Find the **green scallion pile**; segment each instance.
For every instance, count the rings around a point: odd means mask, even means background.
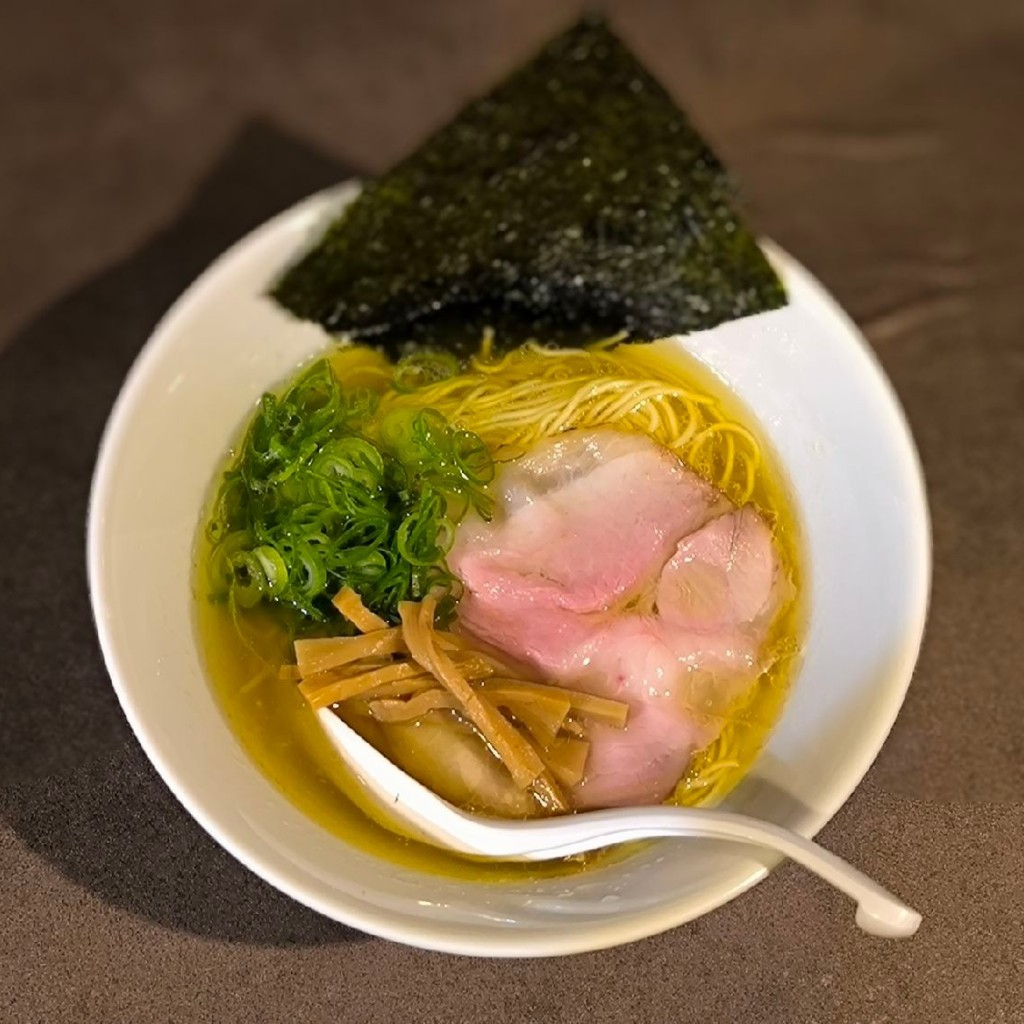
[[[378,416],[378,394],[365,390],[341,387],[326,359],[314,363],[281,396],[265,395],[216,496],[207,531],[213,548],[210,569],[214,593],[244,610],[265,601],[292,608],[310,625],[331,618],[330,598],[346,584],[356,590],[369,609],[395,622],[400,601],[421,598],[435,585],[451,582],[445,564],[456,524],[471,506],[486,519],[492,511],[486,488],[495,473],[490,451],[477,435],[456,428],[434,409],[400,409]],[[437,371],[428,360],[400,363],[396,376],[402,390],[414,388]]]

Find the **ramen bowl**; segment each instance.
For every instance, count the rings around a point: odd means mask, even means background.
[[[172,307],[143,349],[116,403],[102,443],[93,485],[88,541],[90,587],[96,623],[113,686],[139,741],[167,784],[198,822],[239,861],[286,894],[330,918],[372,934],[429,949],[488,956],[552,956],[614,946],[683,924],[738,896],[765,876],[777,859],[754,849],[702,840],[658,841],[577,874],[496,882],[452,877],[406,867],[368,852],[319,826],[288,801],[250,760],[226,722],[207,679],[195,628],[194,547],[197,527],[222,457],[259,398],[328,344],[321,330],[283,315],[264,294],[281,269],[353,197],[353,186],[315,195],[259,228],[214,263]],[[809,616],[803,655],[785,708],[755,765],[722,805],[812,836],[830,819],[865,775],[893,725],[909,684],[923,632],[930,581],[930,537],[923,481],[911,436],[893,391],[860,334],[822,287],[790,255],[765,245],[790,294],[788,307],[675,340],[740,398],[782,462],[797,505],[804,543],[803,577]]]

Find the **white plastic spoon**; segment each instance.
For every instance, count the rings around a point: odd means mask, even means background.
[[[813,872],[853,899],[857,905],[856,922],[864,931],[877,936],[899,938],[913,936],[920,924],[922,916],[854,867],[812,841],[777,825],[730,812],[662,806],[615,809],[525,821],[504,821],[484,818],[459,810],[402,771],[327,708],[319,712],[321,724],[346,763],[360,779],[370,794],[411,833],[431,844],[465,854],[496,859],[547,860],[627,842],[658,837],[696,837],[729,840],[775,850]]]

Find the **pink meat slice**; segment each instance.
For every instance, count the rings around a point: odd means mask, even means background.
[[[655,601],[662,620],[706,631],[727,629],[745,623],[756,623],[770,608],[778,574],[771,532],[764,520],[749,506],[715,518],[682,539],[660,575]]]
[[[628,702],[631,711],[625,730],[594,724],[589,731],[591,745],[584,779],[573,793],[574,802],[580,809],[660,802],[670,796],[693,754],[715,738],[732,703],[764,669],[760,653],[766,628],[740,624],[710,631],[696,630],[678,622],[668,623],[656,614],[625,613],[597,626],[577,649],[575,665],[559,677],[562,684]]]
[[[507,600],[581,612],[605,610],[658,571],[673,550],[678,539],[701,526],[721,505],[721,496],[664,448],[643,437],[602,430],[585,433],[574,432],[546,443],[504,470],[499,484],[497,512],[492,522],[468,521],[460,530],[449,563],[472,593],[488,596],[495,603]]]
[[[713,736],[702,719],[690,713],[679,690],[688,673],[680,672],[678,653],[654,616],[625,615],[601,627],[590,639],[589,665],[563,682],[596,694],[626,701],[630,708],[628,724],[623,730],[593,722],[588,731],[590,746],[584,779],[573,790],[573,803],[581,809],[659,802],[667,797],[681,777],[693,752],[706,744]]]
[[[725,708],[761,672],[760,649],[780,597],[779,572],[769,527],[751,508],[736,509],[662,447],[647,438],[604,431],[570,434],[504,469],[495,484],[499,510],[492,523],[466,522],[448,562],[467,588],[459,609],[462,626],[561,684],[627,701],[631,714],[625,730],[593,725],[585,778],[572,795],[580,808],[660,802],[671,793],[693,753],[717,736]]]

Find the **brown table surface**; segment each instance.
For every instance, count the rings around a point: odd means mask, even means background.
[[[202,832],[155,776],[119,713],[94,640],[85,588],[83,533],[88,481],[102,424],[128,364],[161,312],[209,260],[246,230],[310,192],[354,172],[378,172],[572,17],[578,4],[551,0],[83,3],[6,1],[0,12],[0,924],[0,1022],[503,1021],[1024,1022],[1024,530],[1024,3],[1018,0],[632,2],[608,5],[615,25],[682,102],[742,180],[754,222],[818,273],[867,333],[905,404],[926,468],[934,519],[936,571],[928,637],[907,703],[877,764],[821,838],[921,908],[926,922],[914,941],[892,944],[858,934],[845,901],[797,869],[785,866],[749,894],[687,927],[623,948],[565,959],[506,962],[445,957],[370,939],[304,910],[237,865]]]

